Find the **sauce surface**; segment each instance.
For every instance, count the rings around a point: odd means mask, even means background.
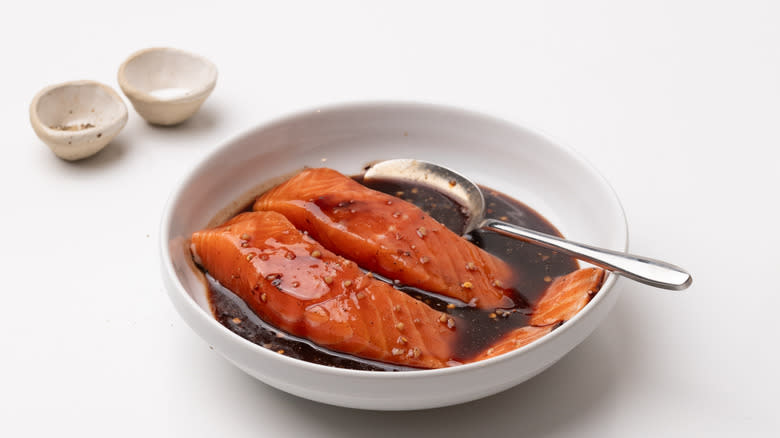
[[[436,309],[461,318],[465,323],[458,326],[459,334],[454,356],[455,361],[464,361],[474,357],[511,330],[527,325],[532,304],[539,298],[553,279],[578,269],[577,260],[565,255],[493,233],[476,231],[467,236],[474,244],[507,262],[517,274],[517,282],[513,285],[515,306],[507,309],[498,309],[492,312],[467,306],[455,300],[401,285],[395,287]],[[233,332],[254,343],[289,356],[315,363],[337,367],[373,371],[392,371],[414,369],[364,359],[322,348],[307,340],[286,334],[264,322],[236,295],[207,275],[209,287],[208,296],[213,313],[218,321]],[[388,180],[372,182],[367,187],[393,195],[412,203],[449,228],[459,233],[467,219],[461,206],[441,192],[423,185]],[[562,236],[555,227],[530,207],[501,193],[485,187],[481,187],[485,196],[487,217],[506,221],[557,236]]]

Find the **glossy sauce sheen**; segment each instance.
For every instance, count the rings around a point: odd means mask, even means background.
[[[459,334],[455,360],[466,361],[473,358],[511,330],[527,325],[532,304],[539,298],[553,279],[578,269],[578,264],[573,258],[496,234],[477,231],[468,236],[476,245],[507,262],[517,274],[518,283],[513,285],[516,307],[492,312],[466,306],[454,300],[402,285],[396,287],[436,309],[462,318],[465,323],[458,326]],[[394,371],[408,368],[363,359],[327,350],[308,341],[285,334],[265,323],[250,310],[240,298],[209,277],[209,298],[213,312],[218,321],[233,332],[257,344],[289,356],[320,364],[352,369]],[[399,197],[416,205],[449,228],[459,233],[463,228],[466,218],[461,207],[444,194],[426,186],[393,181],[372,182],[367,187]],[[501,193],[482,187],[487,207],[486,216],[503,220],[554,235],[561,235],[550,223],[529,207]]]

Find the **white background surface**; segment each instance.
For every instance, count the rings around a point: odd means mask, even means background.
[[[367,5],[362,2],[185,2],[18,2],[0,15],[2,155],[2,316],[0,320],[0,426],[7,436],[326,436],[538,436],[772,436],[779,433],[780,364],[778,263],[780,104],[780,3],[769,1],[547,1],[521,5],[394,2]],[[482,111],[544,131],[579,150],[610,180],[625,205],[633,252],[667,259],[693,272],[695,285],[684,293],[665,293],[625,281],[623,298],[596,332],[555,366],[533,380],[491,398],[455,407],[408,413],[380,413],[336,408],[299,399],[258,383],[219,357],[178,318],[164,293],[158,271],[157,227],[166,198],[182,174],[222,141],[251,126],[289,112],[328,103],[369,99],[405,99],[449,104]],[[71,164],[57,159],[35,136],[28,123],[28,103],[45,85],[75,79],[95,79],[116,87],[116,68],[132,51],[157,44],[189,49],[213,60],[221,71],[216,90],[195,118],[176,128],[149,127],[130,107],[130,122],[109,148],[89,160]]]

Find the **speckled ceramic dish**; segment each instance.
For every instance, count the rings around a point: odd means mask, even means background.
[[[627,250],[627,228],[621,205],[607,182],[578,154],[522,127],[484,115],[446,107],[409,103],[365,103],[333,106],[301,112],[259,126],[222,145],[189,172],[175,190],[165,210],[161,230],[162,275],[175,308],[196,333],[233,364],[263,382],[296,395],[329,404],[366,409],[399,410],[430,408],[465,402],[500,392],[532,377],[549,367],[586,338],[607,314],[618,299],[617,276],[609,275],[600,291],[581,312],[552,333],[524,347],[484,361],[444,369],[390,372],[348,370],[310,363],[282,355],[245,340],[217,322],[210,310],[201,276],[193,267],[187,241],[191,233],[204,227],[226,207],[261,190],[262,183],[308,166],[328,166],[347,174],[358,174],[369,161],[411,157],[436,162],[467,174],[470,178],[527,203],[556,225],[565,236],[615,250]]]
[[[217,78],[217,70],[215,65],[205,58],[182,50],[171,48],[150,48],[132,54],[119,68],[118,81],[121,88],[139,114],[150,123],[161,125],[172,125],[180,123],[194,115],[215,87]]]
[[[53,85],[42,90],[34,97],[29,110],[31,124],[36,134],[59,157],[66,160],[78,160],[91,156],[103,149],[121,130],[126,124],[128,117],[127,109],[121,97],[109,86],[93,81],[82,80]]]

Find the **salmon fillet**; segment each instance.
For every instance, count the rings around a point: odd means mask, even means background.
[[[481,308],[513,308],[512,291],[508,288],[514,283],[513,272],[507,264],[454,233],[413,205],[396,197],[372,190],[332,169],[324,168],[308,168],[261,196],[254,204],[255,211],[275,211],[284,215],[299,229],[307,231],[313,238],[329,249],[369,270],[411,286],[457,299]]]
[[[570,319],[575,315],[588,303],[601,287],[605,276],[604,270],[599,268],[583,268],[561,277],[556,278],[550,285],[535,306],[529,324],[535,326],[544,326],[566,321]]]
[[[482,353],[476,357],[473,361],[478,361],[483,360],[497,356],[519,348],[528,344],[551,332],[553,325],[541,327],[527,326],[516,329],[507,334],[488,348]]]
[[[512,331],[493,344],[476,357],[473,361],[483,360],[503,354],[529,344],[547,334],[560,324],[570,319],[580,311],[599,290],[604,280],[605,272],[599,268],[583,268],[560,277],[552,282],[535,306],[528,325]]]
[[[267,322],[291,334],[306,338],[323,347],[364,358],[419,368],[438,368],[448,366],[456,340],[456,319],[437,311],[363,272],[356,264],[338,256],[298,230],[281,214],[273,212],[250,212],[240,214],[221,226],[192,234],[192,251],[197,263],[219,282],[242,298],[257,315]]]

